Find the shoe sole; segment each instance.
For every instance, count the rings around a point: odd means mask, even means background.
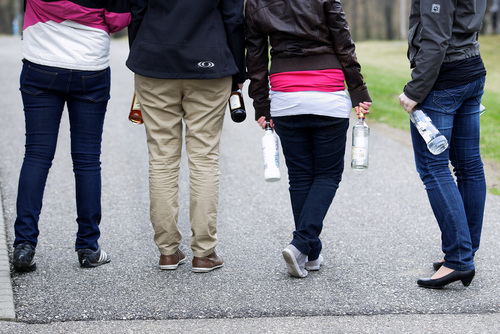
[[[206,273],[219,268],[223,267],[223,264],[208,268],[200,267],[193,267],[192,270],[193,272],[198,273]]]
[[[179,265],[186,263],[188,259],[187,260],[187,255],[186,257],[180,260],[179,261],[177,264],[169,265],[159,265],[160,269],[163,270],[173,270],[177,269]]]
[[[297,262],[295,257],[291,251],[287,249],[282,250],[282,254],[284,258],[287,265],[289,275],[299,278],[303,278],[307,276],[307,271],[304,275],[301,270]]]
[[[111,262],[111,260],[109,257],[108,259],[102,262],[96,263],[86,263],[82,265],[83,264],[79,265],[83,268],[94,268],[102,265],[107,264]]]
[[[317,266],[305,266],[305,269],[309,271],[319,271],[320,269],[320,265],[315,265]]]

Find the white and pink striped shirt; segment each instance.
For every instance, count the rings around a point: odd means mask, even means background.
[[[127,0],[94,1],[68,0],[51,1],[37,0],[27,0],[24,20],[22,56],[31,62],[47,66],[81,70],[95,71],[108,68],[110,60],[110,33],[118,32],[128,26],[131,16],[129,9],[129,4]]]

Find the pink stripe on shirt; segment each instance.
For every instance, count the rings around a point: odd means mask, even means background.
[[[24,18],[24,23],[23,30],[38,23],[44,23],[48,21],[52,21],[59,23],[67,20],[71,20],[82,25],[103,30],[108,33],[118,31],[126,27],[130,21],[131,17],[131,13],[112,13],[107,11],[103,8],[90,8],[65,0],[49,2],[38,0],[32,0],[27,2],[27,6]]]
[[[311,91],[332,92],[345,90],[345,77],[342,70],[338,69],[327,69],[325,70],[299,71],[276,73],[270,75],[270,83],[272,91],[288,92]]]

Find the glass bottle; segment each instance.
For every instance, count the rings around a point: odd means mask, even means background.
[[[241,89],[238,88],[237,84],[233,84],[231,93],[228,103],[229,101],[230,116],[233,121],[238,123],[244,121],[246,118],[246,112],[243,98]]]
[[[448,143],[446,138],[439,131],[434,125],[428,115],[424,113],[421,109],[414,109],[409,117],[411,121],[419,132],[422,137],[425,141],[429,150],[432,154],[437,155],[443,152],[448,147]]]
[[[357,123],[353,126],[352,131],[352,138],[351,161],[351,168],[358,170],[364,170],[368,168],[369,162],[369,140],[370,130],[369,126],[365,123],[365,115],[360,111],[358,115],[358,119]]]
[[[262,148],[264,164],[264,177],[265,181],[270,182],[275,182],[280,180],[279,159],[279,147],[278,140],[271,127],[269,122],[266,123],[265,133],[262,139]]]
[[[142,115],[139,102],[135,93],[134,92],[133,101],[131,107],[131,109],[129,115],[129,120],[134,123],[137,124],[142,124],[144,123],[142,117]]]

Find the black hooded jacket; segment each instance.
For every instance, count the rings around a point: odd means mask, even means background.
[[[244,50],[244,35],[243,0],[131,0],[132,21],[129,27],[130,54],[126,63],[129,69],[142,76],[164,79],[215,79],[233,75],[233,81],[237,83],[243,83],[246,78]]]

